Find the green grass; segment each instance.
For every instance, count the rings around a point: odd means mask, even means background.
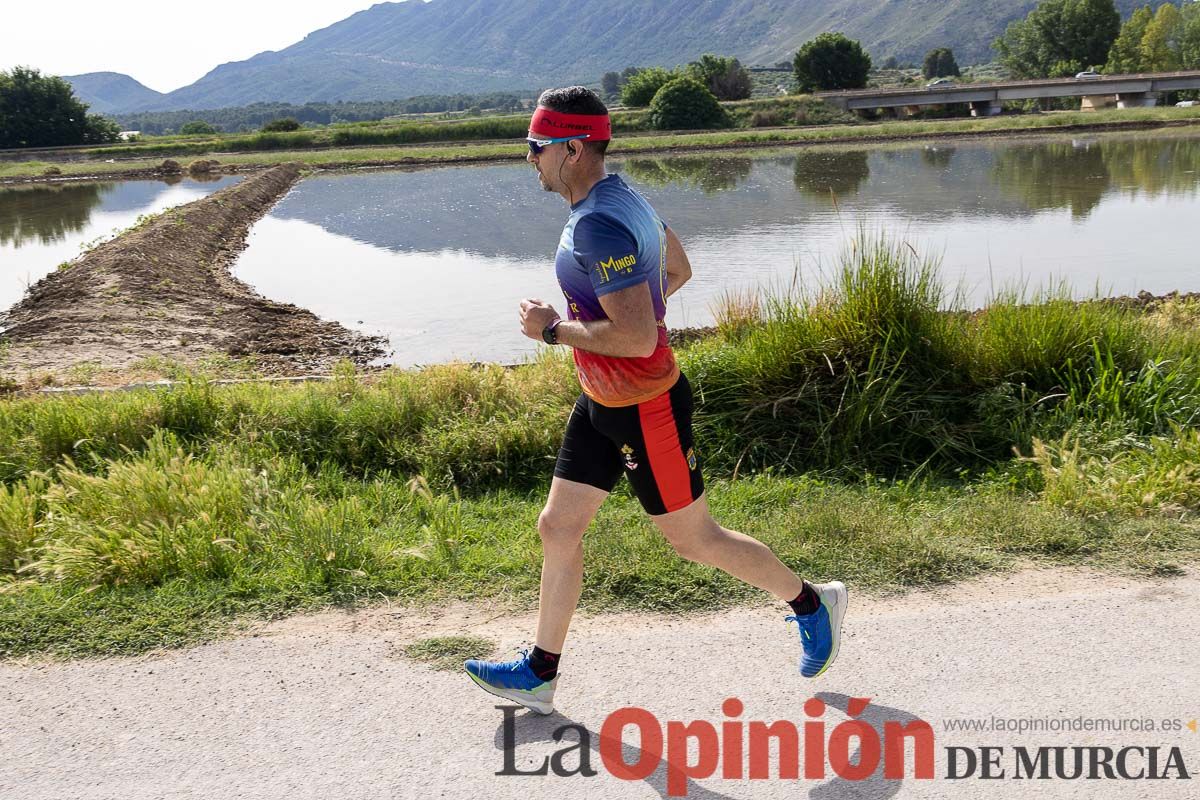
[[[846,143],[945,136],[984,135],[1053,130],[1083,125],[1116,129],[1131,125],[1194,123],[1200,119],[1200,109],[1171,107],[944,120],[898,121],[870,124],[831,125],[624,136],[616,138],[610,151],[613,155],[693,149],[752,147],[805,144]],[[294,161],[309,167],[334,168],[375,164],[390,165],[451,162],[466,160],[497,160],[525,158],[524,143],[505,141],[493,143],[362,147],[239,153],[229,155],[197,151],[195,155],[215,157],[222,165],[249,168]],[[58,166],[64,176],[111,176],[155,169],[161,162],[160,157],[107,163],[100,161],[44,162],[0,162],[0,180],[40,176],[48,166]],[[759,101],[745,101],[745,114],[752,116]]]
[[[808,295],[729,299],[715,335],[679,352],[695,390],[697,439],[714,511],[722,523],[763,539],[797,572],[885,589],[945,583],[1030,560],[1095,564],[1169,575],[1200,553],[1200,438],[1200,365],[1194,307],[1171,303],[1149,314],[1099,302],[1079,304],[1057,295],[1003,295],[978,314],[957,309],[936,278],[936,266],[902,243],[860,236],[828,284]],[[541,550],[535,528],[559,439],[577,390],[566,353],[554,352],[516,369],[456,364],[363,377],[344,366],[327,384],[217,386],[197,376],[173,388],[52,398],[22,397],[0,401],[0,654],[130,652],[202,639],[244,619],[390,596],[410,603],[485,597],[502,606],[529,606],[536,599]],[[681,562],[623,487],[602,510],[587,539],[584,602],[589,608],[701,609],[758,598],[762,595],[710,568]]]
[[[460,636],[422,638],[405,646],[401,651],[407,658],[423,663],[438,671],[456,671],[461,669],[464,660],[472,658],[485,659],[493,655],[496,647],[494,643],[482,637]]]
[[[344,481],[327,472],[289,478],[271,473],[268,482],[281,495],[259,516],[282,526],[248,536],[248,525],[231,536],[247,549],[222,555],[239,565],[229,576],[174,573],[150,585],[100,583],[83,590],[55,581],[35,580],[0,591],[0,657],[41,653],[59,656],[123,654],[202,641],[234,630],[251,620],[334,606],[349,608],[387,596],[415,605],[484,598],[500,610],[534,607],[541,556],[535,526],[545,487],[522,492],[496,491],[451,502],[461,526],[442,545],[422,520],[420,505],[403,480]],[[944,486],[874,481],[852,485],[813,476],[783,477],[762,475],[747,479],[710,481],[710,498],[717,518],[770,544],[788,565],[811,578],[839,577],[861,588],[889,589],[942,584],[1034,561],[1050,565],[1084,563],[1148,574],[1195,560],[1200,544],[1197,523],[1155,516],[1136,518],[1078,515],[986,481]],[[681,561],[653,528],[634,499],[622,489],[604,507],[585,540],[584,608],[672,611],[710,610],[762,599],[763,595],[715,570]],[[209,569],[221,562],[189,548]],[[284,507],[303,491],[303,507]],[[134,525],[127,515],[115,525]]]
[[[448,121],[380,121],[365,123],[341,124],[282,133],[218,134],[203,136],[165,136],[149,137],[133,143],[99,146],[76,151],[97,159],[201,155],[216,152],[244,152],[366,146],[426,144],[438,142],[465,142],[524,138],[528,126],[529,114],[510,114]],[[795,124],[798,112],[804,124],[828,124],[834,122],[856,122],[855,117],[841,112],[810,96],[789,96],[724,103],[737,127],[750,127],[750,115],[756,111],[774,111],[788,124]],[[618,133],[652,133],[644,108],[613,112],[613,129]]]

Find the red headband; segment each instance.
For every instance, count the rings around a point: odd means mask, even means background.
[[[611,140],[611,124],[609,115],[584,115],[560,113],[544,107],[538,107],[532,118],[529,129],[530,133],[548,138],[557,138],[587,135],[590,141],[604,141]]]

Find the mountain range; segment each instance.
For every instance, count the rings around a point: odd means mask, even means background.
[[[99,110],[118,113],[147,110],[205,109],[245,105],[259,101],[303,102],[392,99],[429,93],[472,93],[577,82],[596,83],[603,72],[637,66],[684,64],[707,52],[736,56],[748,64],[770,64],[789,59],[803,43],[825,31],[840,31],[860,41],[878,62],[893,56],[902,61],[918,62],[934,47],[951,46],[962,64],[992,61],[991,43],[1010,22],[1027,14],[1038,0],[573,0],[408,0],[378,4],[312,34],[283,50],[260,53],[247,60],[220,65],[194,83],[161,96],[136,83],[100,82],[95,73],[70,78],[83,99]],[[1117,6],[1126,17],[1140,0],[1117,0]]]
[[[157,102],[166,95],[145,86],[130,76],[114,72],[97,72],[71,76],[62,76],[71,83],[77,96],[90,105],[91,111],[103,114],[110,113],[122,113],[130,109],[148,106]]]

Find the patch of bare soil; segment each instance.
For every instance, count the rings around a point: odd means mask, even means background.
[[[126,369],[147,357],[156,356],[180,363],[196,363],[214,356],[253,357],[261,372],[298,375],[329,371],[333,364],[345,358],[361,366],[383,354],[382,339],[364,336],[294,305],[270,301],[231,276],[229,268],[244,247],[249,230],[300,177],[298,165],[284,164],[248,178],[236,185],[161,214],[145,224],[99,246],[31,287],[25,298],[0,319],[4,329],[0,342],[7,350],[0,371],[12,379],[36,372],[59,374],[84,361],[106,369]]]

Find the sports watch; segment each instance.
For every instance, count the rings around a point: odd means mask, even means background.
[[[558,340],[556,330],[557,326],[562,322],[562,318],[556,317],[542,330],[542,338],[547,344],[554,345],[558,345]]]

